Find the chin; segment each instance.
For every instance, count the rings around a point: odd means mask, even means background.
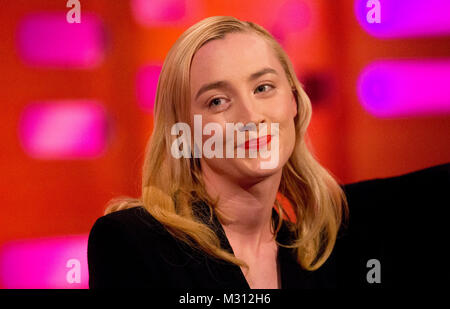
[[[270,164],[271,158],[265,159],[259,158],[250,158],[236,159],[240,160],[238,169],[242,171],[248,177],[263,178],[268,177],[277,173],[282,169],[283,165],[281,160],[276,164]]]

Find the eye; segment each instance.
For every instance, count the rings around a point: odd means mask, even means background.
[[[221,105],[221,101],[219,101],[223,99],[221,98],[215,98],[211,100],[210,100],[208,104],[208,107],[211,107],[209,108],[219,106]]]
[[[275,88],[271,85],[269,84],[261,84],[263,85],[258,85],[260,86],[256,87],[255,91],[258,90],[262,90],[262,92],[268,92],[263,90],[266,89],[266,85],[267,86],[271,88]]]

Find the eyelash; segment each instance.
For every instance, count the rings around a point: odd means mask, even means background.
[[[213,107],[212,103],[213,101],[219,99],[223,99],[221,98],[215,98],[211,99],[208,103],[208,107],[211,108]],[[258,86],[254,89],[258,89],[259,87],[266,86],[270,86],[272,89],[275,88],[273,85],[269,84],[262,84]],[[267,92],[266,90],[265,92]]]

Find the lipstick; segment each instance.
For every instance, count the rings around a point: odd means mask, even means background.
[[[246,149],[260,150],[261,148],[262,147],[269,144],[271,140],[271,135],[265,135],[267,136],[263,136],[256,139],[251,139],[245,142],[244,147]]]

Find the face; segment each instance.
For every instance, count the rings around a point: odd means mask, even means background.
[[[251,183],[281,172],[282,168],[288,160],[295,146],[295,131],[294,118],[297,113],[297,106],[294,94],[283,69],[274,52],[264,39],[255,34],[245,33],[229,33],[223,39],[210,41],[200,48],[194,56],[191,67],[190,77],[191,107],[191,128],[194,128],[194,115],[201,116],[201,127],[202,131],[208,124],[214,124],[214,129],[208,134],[203,134],[202,141],[203,146],[211,137],[221,135],[223,158],[201,156],[200,161],[203,173],[206,170],[228,178],[236,183]],[[226,123],[231,124],[241,123],[245,125],[252,123],[256,126],[245,132],[244,146],[238,139],[236,131],[227,135]],[[275,165],[263,165],[269,161],[274,162],[274,158],[261,155],[260,150],[251,147],[258,137],[260,145],[267,141],[267,150],[272,156],[276,153],[278,157]],[[234,157],[226,156],[226,150],[232,141]],[[261,124],[267,125],[266,135],[259,130]],[[238,157],[238,148],[245,150],[245,157]],[[210,149],[215,150],[220,144],[210,143]],[[278,153],[273,149],[278,142]],[[250,156],[250,152],[256,153],[256,157]],[[278,123],[278,134],[274,128]],[[264,138],[269,134],[273,139]],[[245,141],[249,141],[246,148]]]

